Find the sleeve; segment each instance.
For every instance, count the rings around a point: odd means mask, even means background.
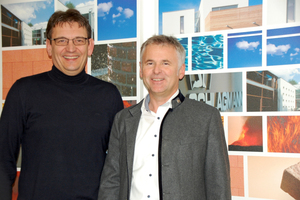
[[[14,84],[10,90],[7,96],[3,109],[0,120],[0,192],[2,200],[10,200],[12,197],[12,186],[15,180],[16,174],[16,164],[20,148],[20,136],[23,131],[23,114],[21,98],[20,97],[17,84]]]
[[[230,171],[228,154],[227,147],[225,139],[224,130],[220,114],[218,110],[214,110],[210,119],[209,132],[207,144],[207,149],[205,169],[206,191],[207,196],[207,200],[216,200],[214,199],[231,200],[230,175]]]
[[[120,155],[119,148],[120,150],[119,143],[120,143],[119,132],[120,132],[118,124],[119,124],[119,114],[116,115],[112,128],[110,136],[108,152],[105,162],[101,177],[100,186],[98,197],[98,200],[118,200],[119,198],[120,180],[120,170],[119,159]]]
[[[116,102],[114,107],[115,109],[115,114],[122,110],[124,107],[123,101],[121,95],[116,87],[116,99],[115,97]]]

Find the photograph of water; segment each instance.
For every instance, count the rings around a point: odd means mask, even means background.
[[[219,69],[223,69],[223,35],[210,35],[206,36],[192,37],[192,70],[198,70]]]

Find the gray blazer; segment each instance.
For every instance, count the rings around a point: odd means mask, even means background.
[[[167,113],[161,126],[159,150],[159,172],[160,200],[227,200],[231,199],[229,164],[228,155],[221,118],[218,110],[204,103],[184,98],[181,92],[172,102],[172,108]],[[128,200],[129,196],[132,178],[133,160],[134,154],[135,140],[141,114],[142,100],[139,104],[123,110],[116,115],[113,125],[110,137],[108,153],[102,174],[98,200]]]

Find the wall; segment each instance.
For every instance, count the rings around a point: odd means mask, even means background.
[[[205,31],[227,30],[230,28],[240,28],[255,27],[258,23],[258,25],[262,25],[262,5],[257,5],[255,6],[243,7],[235,9],[222,10],[213,12],[210,12],[207,16],[205,20]],[[253,24],[254,21],[256,24]],[[228,23],[230,20],[230,24]]]
[[[4,101],[8,92],[13,83],[18,79],[22,77],[28,76],[46,71],[50,70],[52,66],[52,60],[49,58],[45,48],[40,49],[16,50],[11,51],[9,50],[2,50],[2,71],[4,75],[2,78],[3,87],[2,90],[2,97]]]
[[[267,200],[272,199],[285,200],[294,199],[285,191],[281,189],[281,183],[284,171],[300,161],[299,147],[300,141],[299,130],[300,122],[299,113],[295,111],[283,111],[277,110],[277,104],[270,110],[264,110],[259,108],[270,108],[269,103],[264,103],[263,99],[271,100],[269,91],[274,91],[271,95],[276,102],[280,96],[276,92],[280,86],[277,82],[270,86],[263,82],[263,76],[259,82],[246,78],[251,74],[276,69],[282,72],[299,72],[300,61],[282,64],[285,56],[296,55],[289,58],[296,58],[297,49],[291,47],[298,42],[300,30],[291,34],[269,35],[272,30],[299,26],[299,12],[296,13],[296,23],[287,24],[284,19],[285,15],[281,15],[286,7],[277,5],[281,1],[285,6],[286,0],[264,0],[262,5],[261,23],[259,27],[253,25],[245,27],[239,25],[238,29],[215,29],[211,31],[204,31],[203,27],[200,33],[175,34],[175,37],[187,39],[186,47],[187,51],[187,65],[186,76],[180,87],[187,97],[208,103],[220,110],[224,123],[225,134],[228,146],[230,163],[231,179],[231,189],[234,200],[251,200],[258,199]],[[96,41],[97,46],[103,45],[102,51],[106,57],[105,64],[119,59],[118,54],[112,54],[111,48],[126,48],[122,44],[136,45],[136,55],[130,54],[137,59],[126,59],[126,64],[112,64],[112,69],[119,70],[123,78],[113,80],[117,84],[133,87],[135,82],[136,89],[125,89],[123,99],[129,102],[139,102],[147,93],[138,77],[139,48],[142,42],[154,34],[158,33],[158,12],[159,0],[138,0],[137,5],[137,38],[112,41]],[[2,80],[0,84],[2,98],[4,102],[7,92],[11,85],[17,78],[48,70],[51,66],[51,60],[46,56],[45,45],[30,47],[16,47],[0,48],[2,53],[0,54],[1,64],[0,76]],[[215,3],[209,7],[224,5],[242,3],[242,9],[248,9],[247,13],[251,12],[247,1],[216,1],[202,0],[202,2]],[[249,109],[253,102],[250,97],[254,95],[249,91],[250,85],[257,85],[254,94],[258,93],[258,104],[253,111]],[[220,20],[211,20],[215,13],[210,13],[209,27],[217,26]],[[282,41],[291,41],[289,50],[280,49]],[[97,56],[91,57],[87,67],[87,72],[92,73],[93,59]],[[135,81],[129,83],[126,81],[135,75]],[[271,60],[277,57],[281,57],[272,64]],[[109,52],[113,60],[109,61],[107,57]],[[194,45],[194,40],[202,44],[198,46]],[[202,15],[201,19],[205,21],[206,15]],[[274,45],[273,52],[271,51],[270,44]],[[236,44],[240,45],[240,49],[236,50]],[[260,60],[253,65],[252,60]],[[248,143],[248,146],[236,145]],[[282,75],[278,74],[276,80]],[[286,82],[290,79],[284,77]],[[192,82],[187,82],[188,77]],[[214,103],[211,102],[214,95]],[[296,9],[300,8],[298,3]],[[235,63],[237,67],[233,67]],[[126,91],[130,91],[129,95]]]
[[[184,18],[184,26],[183,30],[184,34],[190,33],[194,33],[194,28],[195,14],[195,10],[191,9],[187,10],[179,11],[176,11],[163,13],[162,22],[164,24],[162,33],[167,35],[174,34],[179,34],[181,33],[180,26],[180,17],[183,16]]]
[[[212,8],[217,7],[225,6],[230,5],[237,5],[238,8],[248,6],[248,0],[228,0],[224,1],[214,0],[201,0],[201,3],[199,7],[200,13],[200,31],[203,32],[205,31],[205,20],[207,16],[212,9]]]

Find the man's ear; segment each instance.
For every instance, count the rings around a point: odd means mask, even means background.
[[[140,79],[144,78],[143,77],[142,70],[142,65],[140,61],[139,63],[139,68],[140,66],[139,73]]]
[[[179,70],[179,80],[182,80],[184,78],[185,72],[185,64],[182,64],[182,65]]]
[[[51,42],[48,38],[46,41],[46,50],[49,57],[53,56],[52,55],[52,47]]]
[[[88,56],[91,56],[93,52],[94,48],[94,41],[91,37],[88,42],[89,42],[88,45]]]

